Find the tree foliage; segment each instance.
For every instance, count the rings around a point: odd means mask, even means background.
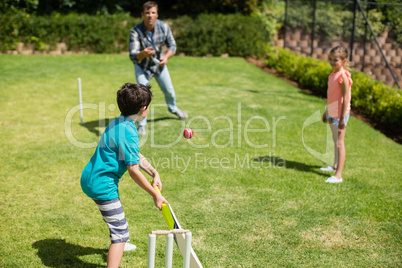
[[[43,15],[50,14],[56,12],[64,14],[72,12],[79,13],[107,15],[119,12],[128,12],[134,16],[139,16],[142,8],[142,4],[147,0],[140,1],[124,0],[87,0],[83,1],[71,0],[3,0],[0,6],[0,11],[4,13],[14,10],[23,9],[31,13],[37,13]],[[176,16],[187,15],[194,16],[203,13],[214,13],[231,14],[235,13],[250,14],[253,8],[259,4],[262,0],[204,0],[195,2],[191,0],[156,0],[159,6],[161,16]]]
[[[324,39],[334,39],[340,36],[349,37],[351,36],[354,13],[353,10],[354,7],[349,4],[324,2],[317,1],[316,10],[316,14],[315,29],[316,33]],[[288,8],[288,14],[287,25],[293,28],[299,27],[307,30],[308,31],[312,31],[313,19],[313,9],[312,2],[298,1],[292,1]],[[382,21],[384,17],[380,10],[372,9],[368,11],[368,19],[375,34],[377,35],[384,31],[385,26]],[[358,9],[356,13],[355,38],[363,37],[365,32],[365,21],[362,14]]]

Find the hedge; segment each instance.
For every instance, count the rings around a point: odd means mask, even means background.
[[[137,24],[140,20],[131,17],[127,14],[123,14],[103,16],[94,16],[73,14],[65,15],[55,14],[51,16],[35,16],[21,12],[10,15],[2,15],[0,18],[0,25],[2,25],[2,31],[0,31],[0,51],[15,50],[18,42],[27,44],[32,42],[35,46],[35,50],[44,50],[47,44],[51,49],[55,47],[57,43],[65,43],[68,50],[74,51],[85,50],[97,53],[111,53],[124,51],[128,51],[128,37],[130,28]]]
[[[75,51],[84,50],[97,53],[116,53],[128,50],[128,41],[130,28],[140,22],[142,18],[134,18],[127,14],[96,16],[73,14],[66,15],[54,14],[50,16],[39,16],[31,15],[21,11],[16,14],[3,14],[0,18],[0,24],[2,28],[0,32],[0,51],[15,50],[19,42],[26,43],[33,43],[36,50],[45,50],[48,44],[52,50],[58,43],[65,43],[68,50]],[[192,19],[188,16],[180,17],[170,22],[178,47],[178,52],[199,56],[208,54],[219,55],[226,53],[233,56],[240,56],[263,55],[266,42],[270,41],[270,35],[266,33],[264,24],[259,18],[240,15],[210,15],[204,14]]]
[[[266,43],[271,40],[271,36],[266,32],[264,22],[260,19],[256,17],[237,15],[219,15],[202,14],[194,19],[184,16],[173,21],[172,29],[175,35],[179,51],[191,55],[199,56],[209,54],[217,56],[227,53],[232,56],[242,56],[265,55],[265,51]]]
[[[376,122],[392,128],[402,130],[402,100],[401,91],[395,87],[388,86],[383,83],[376,80],[364,73],[351,69],[351,73],[353,81],[351,106],[361,111],[367,116]],[[293,52],[282,48],[274,47],[269,47],[267,56],[265,61],[267,65],[295,81],[319,95],[324,97],[326,96],[328,76],[332,71],[330,64],[324,61],[308,57],[297,55]]]

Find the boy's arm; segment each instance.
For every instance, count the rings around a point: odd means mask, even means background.
[[[162,203],[168,203],[162,195],[161,195],[153,188],[139,169],[139,165],[137,164],[135,165],[129,165],[127,166],[129,173],[132,178],[138,185],[152,196],[154,200],[155,205],[160,211],[161,209]]]
[[[142,154],[139,154],[140,158],[139,165],[139,167],[143,170],[149,175],[153,178],[153,185],[151,185],[155,188],[157,185],[159,189],[162,190],[162,183],[159,174],[156,170],[148,161]]]
[[[345,128],[345,122],[344,118],[347,114],[347,110],[348,104],[350,101],[349,93],[350,87],[349,79],[348,78],[344,72],[342,76],[343,80],[343,83],[340,84],[342,92],[343,100],[341,111],[340,119],[339,124],[339,128],[341,129]]]

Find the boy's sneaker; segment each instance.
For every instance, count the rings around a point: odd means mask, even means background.
[[[184,112],[178,108],[177,107],[175,112],[171,112],[171,113],[176,115],[180,120],[184,120],[188,118],[188,115]]]
[[[337,170],[333,169],[333,167],[329,165],[330,166],[320,168],[320,170],[330,172],[334,172]]]
[[[325,182],[330,183],[340,183],[342,182],[342,178],[339,179],[334,176],[332,176],[328,178]]]
[[[145,127],[143,126],[139,126],[137,130],[139,135],[145,135],[146,133]]]
[[[127,252],[132,251],[136,249],[136,246],[133,244],[126,242],[124,248],[124,252]]]

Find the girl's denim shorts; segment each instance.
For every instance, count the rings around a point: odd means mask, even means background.
[[[331,121],[334,126],[339,126],[339,123],[340,119],[336,119],[331,117],[328,114],[328,120],[330,123]],[[346,126],[350,116],[350,111],[345,117],[345,126]]]

